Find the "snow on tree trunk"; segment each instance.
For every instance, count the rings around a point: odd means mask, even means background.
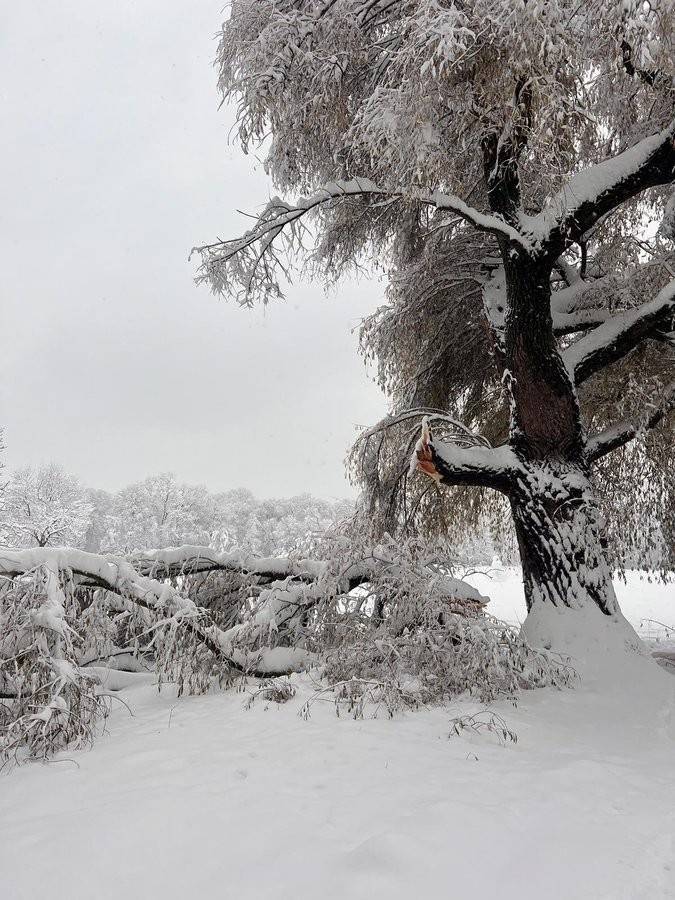
[[[638,647],[639,639],[620,611],[605,554],[604,523],[595,499],[589,478],[580,467],[561,460],[550,460],[525,469],[511,493],[510,500],[522,564],[524,586],[528,615],[523,626],[523,634],[537,646],[559,648],[563,640],[567,650],[572,649],[569,643],[579,643],[568,633],[565,638],[562,632],[575,632],[583,626],[588,638],[608,624],[624,643]],[[567,627],[561,629],[561,613],[567,612]]]

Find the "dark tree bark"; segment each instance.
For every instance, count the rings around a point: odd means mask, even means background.
[[[506,384],[512,403],[512,446],[524,459],[544,460],[557,455],[580,460],[583,441],[579,403],[569,374],[557,349],[550,307],[550,268],[545,261],[534,258],[525,251],[507,249],[503,255],[507,290],[508,309],[505,332]]]

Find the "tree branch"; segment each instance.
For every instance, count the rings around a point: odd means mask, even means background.
[[[649,188],[669,183],[675,179],[675,118],[666,129],[640,141],[626,150],[575,175],[538,215],[521,217],[524,232],[549,255],[558,258],[568,242],[582,241],[584,235],[604,216],[623,203]]]
[[[615,450],[625,445],[639,435],[657,426],[675,407],[675,380],[667,386],[660,404],[652,410],[649,416],[622,421],[602,431],[587,442],[586,456],[589,462],[594,462]]]
[[[554,331],[557,336],[563,336],[586,330],[592,328],[596,328],[607,321],[610,315],[607,311],[595,309],[582,310],[566,313],[559,313],[553,312],[552,316]]]
[[[563,356],[565,362],[573,376],[576,384],[580,385],[592,375],[609,364],[622,358],[643,340],[650,337],[653,332],[661,329],[675,313],[675,278],[658,293],[654,299],[633,310],[615,315],[574,344]]]
[[[520,244],[527,249],[531,249],[527,239],[518,229],[506,223],[500,216],[484,214],[465,204],[460,198],[437,191],[429,195],[422,195],[419,199],[422,203],[433,206],[440,210],[445,210],[453,212],[480,231],[491,233],[497,236],[501,236]]]
[[[290,577],[302,581],[310,582],[316,580],[325,571],[325,563],[312,560],[299,560],[288,557],[264,558],[245,553],[238,550],[220,553],[206,546],[184,545],[174,548],[143,551],[128,556],[128,560],[138,573],[157,579],[163,579],[186,574],[193,574],[217,571],[227,571],[272,580]]]
[[[198,279],[208,281],[216,293],[222,293],[232,281],[237,282],[244,297],[243,304],[250,304],[251,295],[256,293],[279,292],[273,276],[273,267],[279,267],[285,271],[277,255],[276,240],[283,236],[291,244],[298,239],[298,229],[305,215],[327,203],[351,198],[368,197],[386,197],[389,201],[404,200],[403,192],[383,189],[367,178],[355,178],[350,180],[327,183],[308,198],[301,198],[294,207],[276,197],[267,205],[250,230],[238,238],[195,247],[190,252],[200,254],[202,260]],[[411,198],[423,204],[454,213],[479,231],[500,236],[529,248],[529,242],[518,229],[508,224],[499,216],[482,213],[455,196],[436,191],[431,193],[421,193]]]
[[[9,578],[20,577],[42,567],[53,573],[69,570],[80,585],[101,588],[162,616],[167,624],[173,622],[189,630],[218,658],[234,669],[258,677],[278,676],[305,668],[314,660],[313,654],[297,646],[259,646],[267,637],[272,622],[276,635],[292,639],[307,612],[321,602],[345,595],[356,586],[367,582],[396,562],[383,550],[369,550],[336,575],[327,561],[301,561],[296,564],[287,558],[258,560],[239,554],[218,554],[208,548],[187,546],[180,548],[152,551],[134,558],[139,567],[165,576],[235,568],[235,557],[246,562],[247,571],[271,576],[288,575],[284,580],[276,580],[261,592],[255,612],[245,621],[223,630],[209,620],[207,613],[170,584],[142,575],[125,559],[99,555],[69,548],[47,548],[24,550],[3,549],[0,553],[0,575]],[[454,597],[483,605],[487,602],[473,587],[451,576],[444,576],[445,587]],[[310,583],[298,582],[297,577],[305,577]]]

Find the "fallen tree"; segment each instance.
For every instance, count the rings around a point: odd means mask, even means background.
[[[270,679],[320,665],[328,687],[350,681],[349,697],[375,683],[390,710],[468,691],[487,698],[541,684],[567,683],[570,673],[559,659],[531,649],[512,629],[485,614],[486,598],[465,582],[453,576],[444,556],[435,548],[386,542],[372,549],[337,535],[325,560],[263,559],[237,552],[217,553],[206,547],[187,546],[135,555],[131,558],[108,557],[68,548],[3,550],[0,559],[0,752],[6,757],[24,753],[43,757],[69,744],[80,745],[93,738],[96,722],[107,715],[111,681],[100,676],[121,655],[144,658],[159,682],[174,681],[180,693],[208,690],[215,676],[227,684],[244,677]],[[191,578],[209,572],[226,572],[238,575],[236,623],[225,629],[190,597]]]

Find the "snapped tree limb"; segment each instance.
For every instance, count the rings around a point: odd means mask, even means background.
[[[296,559],[292,557],[275,557],[271,558],[259,557],[238,550],[220,553],[207,546],[183,545],[178,547],[144,551],[129,555],[128,560],[139,573],[157,579],[163,579],[185,574],[193,574],[217,571],[229,571],[253,576],[270,581],[290,577],[303,581],[313,581],[320,577],[325,568],[325,564],[312,560]]]
[[[411,469],[417,468],[440,484],[453,485],[467,485],[491,488],[507,494],[513,483],[514,478],[521,470],[521,464],[509,446],[505,445],[495,448],[480,447],[464,448],[452,443],[434,443],[430,429],[425,419],[422,426],[422,433],[417,443],[411,462]]]
[[[204,611],[169,584],[140,574],[126,559],[114,557],[108,557],[69,548],[39,548],[27,550],[3,550],[0,554],[0,574],[10,578],[26,574],[42,566],[52,572],[68,570],[86,585],[98,587],[119,595],[140,606],[159,612],[184,624],[215,655],[236,670],[264,676],[284,674],[305,667],[312,657],[298,648],[282,648],[287,653],[279,653],[279,648],[263,648],[252,654],[238,649],[235,639],[241,635],[232,629],[224,631],[205,618]],[[274,597],[280,610],[289,599],[278,593],[279,588],[271,588],[277,592]],[[301,598],[299,590],[294,600],[296,613]],[[269,622],[269,607],[264,615]]]
[[[373,549],[335,573],[326,561],[304,560],[297,562],[289,558],[260,559],[237,553],[219,554],[206,547],[188,546],[151,551],[134,556],[133,563],[120,557],[108,557],[69,548],[39,548],[27,550],[3,550],[0,554],[0,576],[11,578],[22,576],[41,567],[50,573],[70,572],[80,585],[101,588],[163,616],[165,622],[174,621],[191,631],[214,655],[235,670],[262,677],[278,676],[305,668],[314,662],[314,656],[293,641],[306,613],[321,602],[345,595],[395,563],[384,550]],[[172,585],[140,573],[136,568],[165,578],[205,571],[239,571],[243,574],[261,574],[276,578],[259,594],[253,614],[225,631],[210,620],[207,613]],[[469,585],[449,576],[444,576],[445,589],[456,597],[482,605],[486,600]],[[275,646],[269,646],[267,639],[272,632],[275,636]]]

